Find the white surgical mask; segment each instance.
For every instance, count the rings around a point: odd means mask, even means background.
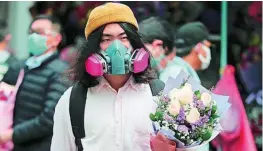
[[[210,64],[211,60],[211,49],[205,45],[203,43],[202,46],[202,50],[204,50],[206,54],[206,57],[205,57],[200,53],[199,52],[198,57],[202,63],[201,64],[201,69],[204,70],[208,68]]]

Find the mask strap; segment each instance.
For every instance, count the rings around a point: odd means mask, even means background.
[[[101,50],[99,54],[97,55],[100,55],[105,61],[109,66],[111,62],[111,61],[108,55],[105,51]]]
[[[128,48],[128,49],[125,55],[125,61],[129,61],[131,57],[132,52],[133,48],[132,47]],[[133,52],[134,54],[135,52],[136,51]]]

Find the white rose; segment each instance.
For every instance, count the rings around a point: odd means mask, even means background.
[[[171,90],[169,94],[169,98],[172,100],[170,101],[177,100],[177,98],[178,98],[180,94],[178,93],[180,93],[179,89],[175,88]]]
[[[189,84],[187,82],[183,88],[178,91],[180,91],[178,99],[179,100],[181,104],[185,105],[186,104],[191,104],[189,103],[193,102],[193,96],[194,94],[192,90],[192,86]]]
[[[204,91],[201,95],[201,101],[203,102],[204,106],[208,107],[209,106],[211,105],[212,97],[209,93],[205,92]]]
[[[199,121],[200,115],[200,113],[199,113],[197,108],[192,108],[189,113],[186,117],[186,121],[190,123],[195,123],[198,119]]]
[[[168,112],[173,115],[175,116],[179,114],[181,106],[180,105],[179,101],[177,101],[176,99],[172,101],[168,107]]]

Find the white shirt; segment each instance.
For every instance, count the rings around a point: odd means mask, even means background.
[[[108,83],[105,79],[102,78],[99,85],[88,90],[85,110],[85,127],[86,137],[81,140],[83,145],[84,151],[151,151],[150,146],[150,133],[153,133],[152,123],[149,118],[149,114],[155,111],[156,105],[153,100],[150,88],[148,84],[135,84],[133,78],[130,78],[125,85],[116,92]],[[51,151],[76,151],[76,147],[71,125],[69,114],[69,101],[71,90],[73,88],[69,88],[60,99],[55,111],[54,120],[53,138],[52,140]]]

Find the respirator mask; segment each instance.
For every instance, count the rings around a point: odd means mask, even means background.
[[[110,45],[105,51],[101,50],[100,53],[93,54],[89,57],[87,59],[85,63],[86,72],[87,72],[91,75],[96,77],[101,76],[104,74],[121,75],[126,74],[130,72],[137,73],[143,72],[148,66],[149,53],[143,49],[143,48],[132,51],[132,48],[127,48],[118,40],[114,40]]]

